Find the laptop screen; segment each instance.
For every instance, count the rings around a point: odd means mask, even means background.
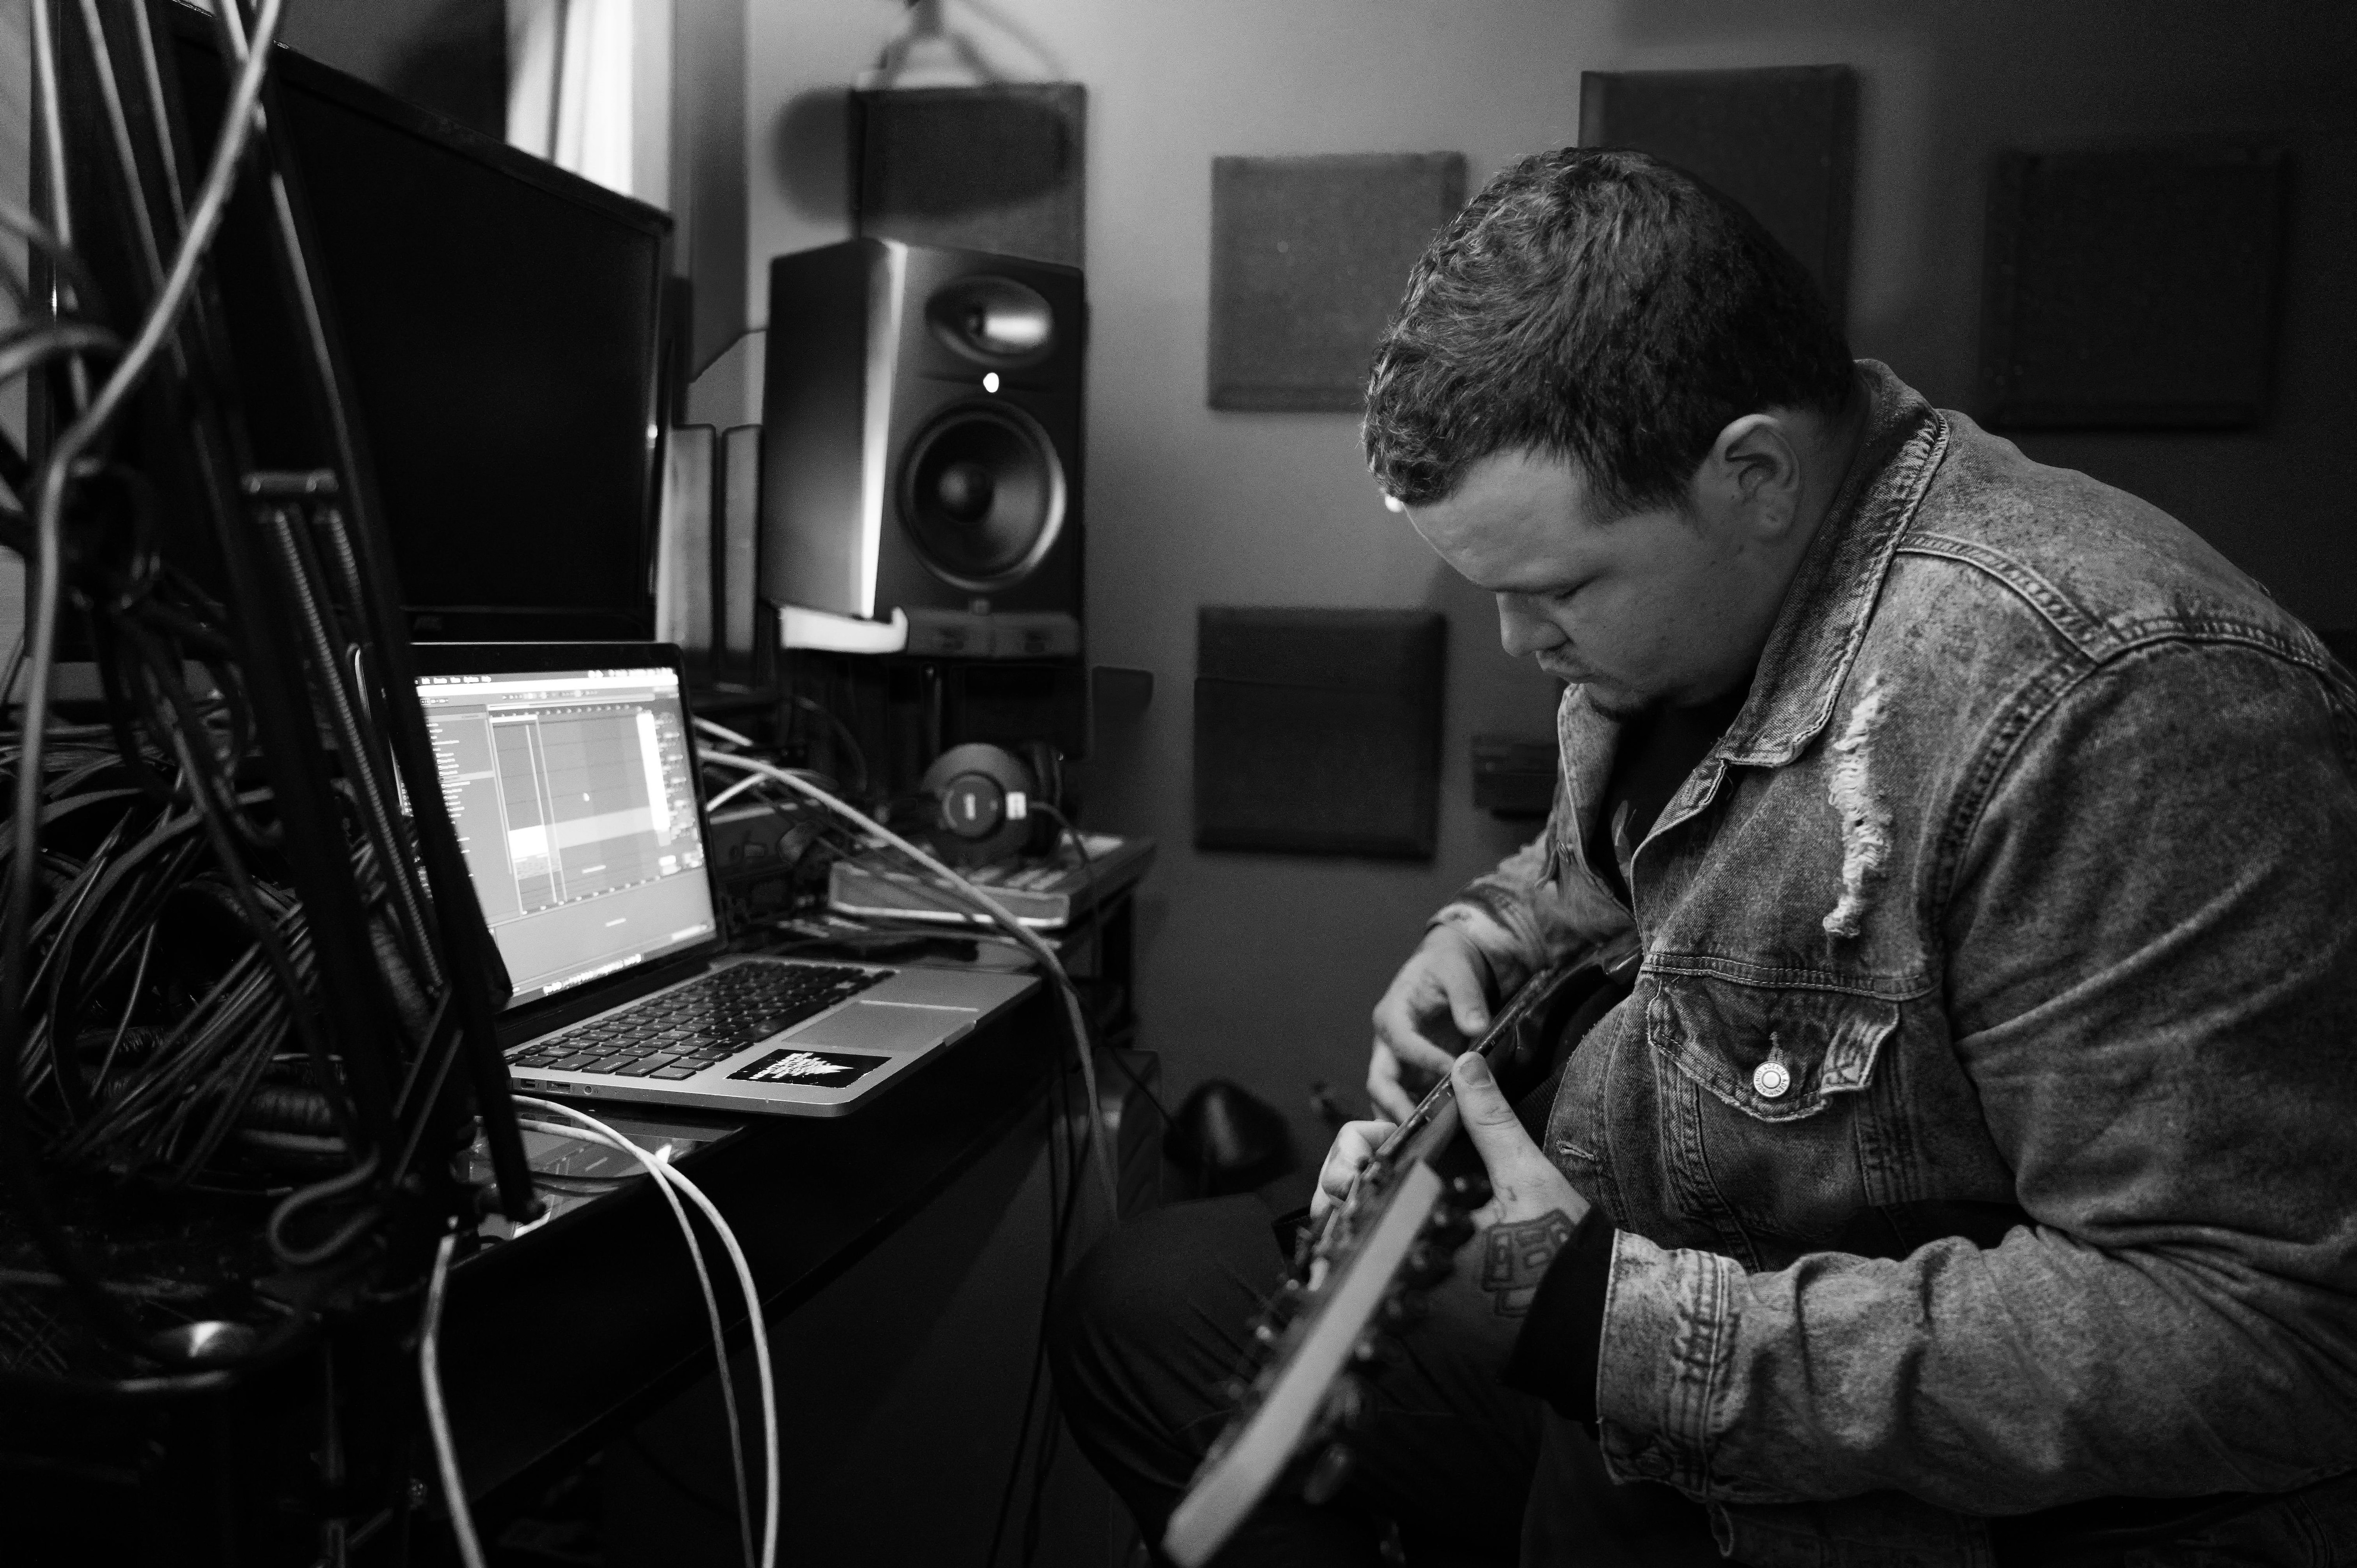
[[[711,940],[717,930],[699,823],[685,711],[675,670],[657,667],[420,676],[419,693],[447,802],[487,923],[512,980],[514,1007]]]

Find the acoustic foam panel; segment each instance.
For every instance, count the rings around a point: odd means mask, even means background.
[[[1194,725],[1195,844],[1200,848],[1429,859],[1436,848],[1446,620],[1435,612],[1202,607],[1200,613]]]
[[[2260,420],[2267,399],[2287,171],[2279,151],[2179,147],[2046,155],[2013,153],[2000,156],[1990,188],[1983,321],[1982,395],[1987,424],[2006,427],[2233,427]]]
[[[1845,65],[1741,70],[1581,74],[1580,145],[1640,150],[1690,172],[1742,205],[1810,269],[1840,321],[1846,311],[1855,160],[1857,86],[1855,72]]]
[[[1437,231],[1456,214],[1465,197],[1465,162],[1460,153],[1219,158],[1213,162],[1211,286],[1208,361],[1208,402],[1212,408],[1233,411],[1359,412],[1375,343],[1402,296],[1409,271]]]
[[[857,234],[1082,266],[1083,259],[1086,93],[1079,83],[1037,83],[970,88],[891,89],[852,93],[856,223]]]

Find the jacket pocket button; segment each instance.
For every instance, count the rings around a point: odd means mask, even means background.
[[[1781,1097],[1790,1086],[1791,1076],[1787,1069],[1778,1062],[1769,1061],[1758,1065],[1752,1076],[1752,1083],[1756,1091],[1764,1098],[1772,1099]]]

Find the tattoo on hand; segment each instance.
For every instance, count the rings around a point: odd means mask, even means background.
[[[1557,1210],[1534,1219],[1495,1226],[1485,1234],[1480,1284],[1492,1299],[1494,1314],[1505,1317],[1521,1317],[1528,1314],[1539,1285],[1554,1258],[1570,1241],[1575,1229],[1569,1219]]]

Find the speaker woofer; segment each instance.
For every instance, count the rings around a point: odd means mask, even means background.
[[[910,443],[901,467],[899,505],[903,524],[925,566],[942,580],[969,591],[995,592],[1020,583],[1051,550],[1064,523],[1066,488],[1062,468],[1048,434],[1027,413],[1006,404],[963,403],[942,412]]]
[[[950,349],[974,362],[1000,369],[1024,366],[1045,357],[1055,345],[1055,312],[1047,298],[1028,285],[1003,276],[981,275],[961,279],[941,289],[928,301],[926,314],[932,331]]]

